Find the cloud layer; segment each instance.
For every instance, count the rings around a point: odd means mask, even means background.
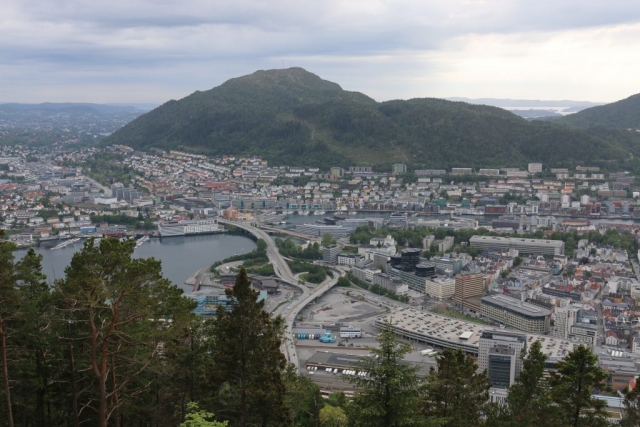
[[[598,0],[541,0],[537,2],[518,0],[396,0],[304,1],[210,0],[112,0],[108,3],[85,0],[4,0],[0,10],[0,77],[0,101],[162,102],[216,86],[230,78],[260,69],[301,66],[348,89],[361,91],[379,100],[430,96],[507,97],[612,101],[640,92],[640,46],[640,2],[629,0],[606,2]]]

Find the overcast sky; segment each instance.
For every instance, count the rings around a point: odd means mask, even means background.
[[[640,0],[354,0],[334,1],[312,0],[0,0],[0,102],[143,102],[160,103],[217,86],[230,78],[265,69],[300,66],[349,90],[360,91],[380,101],[421,97],[479,97],[615,101],[640,92]]]

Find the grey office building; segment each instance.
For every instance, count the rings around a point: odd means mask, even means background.
[[[522,359],[520,357],[522,352],[526,347],[527,338],[525,334],[522,334],[503,331],[488,331],[483,331],[479,341],[478,366],[480,371],[487,370],[490,379],[494,388],[507,388],[514,383],[516,379],[523,367]]]

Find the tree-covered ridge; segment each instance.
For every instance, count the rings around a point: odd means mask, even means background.
[[[196,93],[178,101],[172,100],[135,120],[106,139],[104,143],[120,143],[139,149],[151,148],[182,149],[215,155],[234,154],[260,155],[274,164],[302,165],[323,167],[358,164],[383,166],[399,162],[428,167],[470,166],[475,167],[499,167],[507,165],[523,165],[533,160],[550,165],[571,166],[587,163],[606,167],[616,161],[616,167],[640,156],[640,136],[608,130],[593,131],[572,128],[549,122],[529,122],[503,109],[431,98],[391,101],[379,103],[361,93],[344,91],[340,87],[300,68],[263,71],[230,80],[216,88]]]
[[[574,126],[586,128],[593,127],[603,127],[623,129],[640,129],[640,94],[637,94],[613,103],[586,109],[575,114],[569,115],[557,121]]]

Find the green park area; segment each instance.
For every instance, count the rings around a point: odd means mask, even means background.
[[[471,316],[452,310],[447,307],[437,307],[432,311],[437,314],[448,317],[453,318],[459,319],[471,322],[485,325],[489,325],[489,323]]]

